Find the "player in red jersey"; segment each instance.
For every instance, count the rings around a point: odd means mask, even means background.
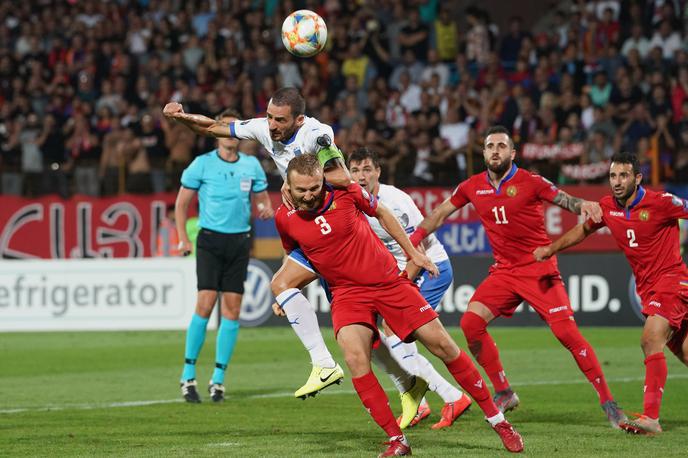
[[[417,339],[444,362],[455,379],[476,401],[508,450],[514,452],[523,451],[523,443],[520,436],[505,419],[492,400],[488,388],[470,358],[461,351],[445,330],[431,307],[405,273],[400,274],[395,259],[373,231],[364,214],[376,217],[410,257],[408,265],[416,267],[406,272],[412,275],[421,267],[437,274],[437,269],[427,257],[414,248],[393,214],[355,182],[345,189],[334,189],[324,182],[322,167],[314,155],[300,155],[290,161],[287,171],[287,184],[296,209],[290,210],[283,206],[278,209],[275,219],[286,252],[299,247],[328,284],[333,296],[331,309],[334,331],[352,376],[353,385],[361,400],[375,421],[390,437],[389,448],[379,456],[393,456],[411,454],[410,448],[390,409],[387,396],[371,370],[371,348],[379,342],[377,319],[380,315],[400,339],[407,341]]]
[[[636,288],[642,303],[642,312],[647,317],[641,339],[641,346],[645,356],[646,373],[645,378],[643,415],[638,418],[621,424],[622,429],[641,434],[656,434],[662,431],[659,421],[659,412],[667,374],[667,367],[663,350],[666,345],[684,364],[688,365],[688,271],[680,253],[678,219],[688,219],[688,202],[668,193],[647,190],[640,185],[642,178],[637,157],[627,153],[620,153],[612,157],[609,177],[613,195],[602,198],[600,202],[603,211],[602,222],[596,223],[589,220],[575,227],[549,246],[540,247],[533,252],[536,260],[545,260],[562,250],[576,244],[601,227],[607,226],[629,262],[636,279]]]
[[[545,231],[543,202],[551,202],[570,211],[599,220],[601,211],[598,204],[570,196],[539,176],[518,168],[513,162],[516,153],[512,139],[505,127],[495,126],[488,129],[484,145],[484,159],[488,171],[473,176],[458,185],[452,196],[435,209],[420,225],[410,238],[415,246],[436,229],[453,213],[468,203],[472,203],[478,213],[492,247],[495,260],[487,278],[477,288],[460,323],[471,351],[492,382],[495,392],[495,402],[503,413],[519,405],[519,399],[510,386],[502,366],[496,344],[487,331],[488,324],[498,316],[510,317],[522,301],[527,301],[547,323],[555,336],[571,353],[580,369],[596,390],[602,407],[613,428],[626,418],[613,399],[594,351],[581,334],[574,320],[568,297],[554,257],[547,263],[537,263],[531,254],[536,247],[550,243]]]

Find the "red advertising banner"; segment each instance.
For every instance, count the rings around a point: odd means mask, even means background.
[[[38,199],[27,199],[10,196],[0,196],[0,259],[43,258],[145,257],[150,256],[167,205],[175,201],[174,193],[146,196],[129,195],[107,198],[76,196],[67,201],[55,196],[48,196]],[[452,215],[443,229],[443,238],[451,254],[489,253],[489,248],[473,206],[468,205]],[[578,217],[556,206],[548,205],[545,211],[546,228],[553,240],[578,223]],[[436,188],[406,188],[425,215],[451,195],[451,189]],[[601,230],[570,251],[617,251],[616,245],[606,230]],[[595,201],[609,192],[608,186],[571,186],[562,188],[575,196]],[[265,230],[256,231],[256,238],[278,238],[273,225]],[[270,194],[275,206],[279,205],[280,195],[276,192]],[[260,227],[264,229],[268,222],[263,222]]]
[[[4,259],[39,258],[141,257],[151,256],[160,224],[165,214],[166,206],[175,201],[175,193],[146,196],[129,195],[107,198],[95,198],[78,195],[67,201],[55,196],[48,196],[38,199],[27,199],[9,196],[0,196],[0,220],[2,227],[0,234],[0,257]]]

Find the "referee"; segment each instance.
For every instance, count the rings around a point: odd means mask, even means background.
[[[207,323],[217,299],[218,290],[222,293],[221,304],[221,323],[217,334],[215,367],[208,389],[211,399],[215,402],[223,402],[225,372],[234,350],[239,328],[239,316],[251,245],[251,193],[255,193],[259,218],[264,219],[272,217],[274,212],[268,196],[266,176],[257,158],[238,151],[239,139],[219,137],[217,149],[198,156],[183,172],[175,207],[176,224],[180,240],[178,250],[186,255],[193,250],[186,228],[188,207],[194,195],[198,192],[200,229],[196,245],[197,300],[194,314],[186,334],[185,359],[181,381],[182,395],[187,402],[197,403],[201,401],[197,389],[195,365],[205,339]],[[234,110],[225,110],[216,119],[224,123],[235,121],[241,117]]]

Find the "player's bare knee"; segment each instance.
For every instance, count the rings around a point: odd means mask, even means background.
[[[279,275],[274,275],[271,281],[271,289],[274,296],[277,296],[283,292],[290,288],[290,287],[283,277]]]
[[[352,376],[356,377],[364,375],[370,371],[370,361],[367,355],[364,351],[360,350],[349,349],[345,349],[345,353],[344,356],[347,367],[351,370]]]
[[[202,290],[198,292],[197,301],[195,311],[196,314],[204,318],[208,318],[212,312],[212,311],[217,300],[217,293],[213,291],[206,290]]]
[[[651,334],[644,334],[641,336],[641,340],[640,344],[644,354],[646,357],[659,352],[663,351],[664,345],[665,344],[662,340]]]

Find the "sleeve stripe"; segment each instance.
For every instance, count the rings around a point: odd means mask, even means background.
[[[229,124],[230,134],[232,137],[236,137],[235,126],[235,122],[230,122]]]
[[[186,185],[182,183],[182,186],[183,188],[195,191],[197,191],[201,188],[199,187],[194,187]]]

